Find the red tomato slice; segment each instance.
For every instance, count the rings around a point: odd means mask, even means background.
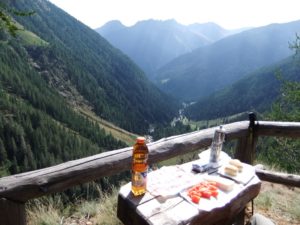
[[[196,195],[192,195],[191,198],[192,202],[196,203],[197,204],[198,204],[200,200],[200,196]]]
[[[218,196],[218,190],[216,184],[216,182],[208,182],[204,181],[194,186],[187,190],[187,194],[191,199],[191,201],[197,204],[199,203],[201,197],[203,197],[209,199],[210,199],[211,196],[216,197]]]
[[[212,185],[210,185],[209,188],[209,190],[213,191],[217,191],[217,187]]]
[[[211,191],[211,196],[212,196],[216,198],[218,195],[218,191]]]
[[[210,199],[211,195],[211,192],[208,190],[201,192],[201,195],[202,197]]]

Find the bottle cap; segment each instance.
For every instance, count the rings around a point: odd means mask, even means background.
[[[145,138],[143,137],[137,137],[136,142],[140,144],[144,144],[145,142]]]

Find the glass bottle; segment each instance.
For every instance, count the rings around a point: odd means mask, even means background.
[[[220,156],[221,150],[222,152],[223,142],[224,142],[226,133],[224,128],[221,126],[215,130],[214,136],[211,147],[210,158],[210,163],[213,167],[217,167],[219,166]]]
[[[132,164],[132,185],[131,189],[133,194],[136,196],[144,194],[146,191],[147,180],[148,164],[148,155],[149,153],[148,148],[145,142],[145,138],[143,137],[138,137],[133,147]]]

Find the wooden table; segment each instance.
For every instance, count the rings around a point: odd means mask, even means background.
[[[232,224],[238,214],[242,212],[248,203],[259,194],[261,183],[256,174],[253,179],[246,185],[241,187],[241,189],[238,194],[234,197],[223,207],[215,208],[210,211],[201,210],[193,205],[185,199],[179,195],[169,198],[154,197],[148,192],[144,195],[136,198],[131,192],[131,182],[121,187],[118,197],[118,203],[117,214],[119,219],[126,225],[168,225],[187,224],[191,225],[196,224],[206,225],[215,224]]]

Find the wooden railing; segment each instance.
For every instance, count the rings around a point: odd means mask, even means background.
[[[6,177],[0,178],[0,225],[26,225],[25,210],[25,204],[28,200],[52,193],[61,192],[73,186],[95,180],[105,176],[110,176],[130,169],[132,149],[130,147],[122,149],[115,150],[84,158],[64,163],[47,168]],[[300,123],[296,122],[277,122],[255,121],[255,118],[250,116],[250,121],[244,121],[223,125],[226,131],[226,140],[238,140],[235,156],[244,162],[252,164],[255,157],[255,149],[258,136],[274,136],[300,138]],[[184,154],[209,147],[211,143],[216,127],[206,129],[181,135],[165,138],[155,142],[148,144],[149,150],[149,163],[152,164]],[[263,180],[300,187],[300,176],[296,175],[291,175],[271,173],[267,171],[257,170],[257,175]]]

